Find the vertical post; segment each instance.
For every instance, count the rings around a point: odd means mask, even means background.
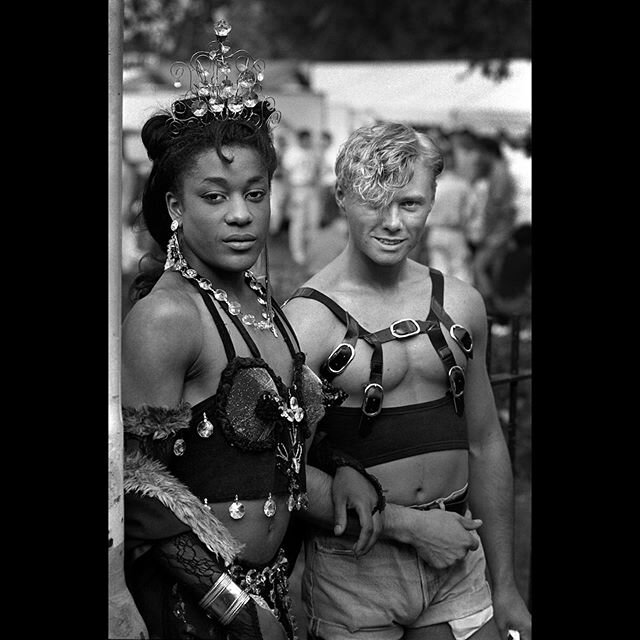
[[[147,630],[127,588],[124,577],[123,435],[120,395],[121,264],[122,184],[122,92],[123,0],[109,0],[109,52],[109,136],[108,239],[109,261],[108,286],[109,310],[108,324],[109,328],[108,355],[109,362],[108,449],[109,466],[108,471],[109,490],[108,521],[109,638],[148,638]]]

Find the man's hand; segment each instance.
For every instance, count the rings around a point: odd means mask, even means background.
[[[384,513],[384,528],[385,536],[412,545],[423,560],[432,567],[439,569],[445,568],[464,558],[469,550],[476,550],[479,545],[478,534],[474,532],[482,525],[482,520],[463,517],[456,513],[438,509],[421,511],[388,503]]]
[[[496,585],[493,594],[494,617],[502,637],[506,637],[507,630],[511,629],[519,631],[520,636],[520,640],[531,640],[531,616],[515,585],[511,585],[507,587]]]
[[[360,525],[359,537],[353,548],[355,556],[366,554],[376,542],[381,533],[383,524],[380,514],[371,515],[378,502],[378,496],[371,482],[356,470],[348,466],[342,466],[337,469],[332,485],[332,494],[334,509],[334,535],[341,535],[347,527],[347,508],[355,509]]]

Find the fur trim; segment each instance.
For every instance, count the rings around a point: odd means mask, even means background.
[[[139,408],[127,407],[122,408],[123,423],[124,433],[141,437],[151,436],[155,439],[165,439],[182,429],[188,428],[191,417],[191,406],[185,402],[181,402],[178,406],[169,408],[168,407],[144,405]]]
[[[233,538],[224,525],[201,502],[187,487],[170,473],[163,464],[138,452],[126,454],[124,464],[124,492],[134,491],[146,496],[157,498],[161,503],[172,511],[177,518],[189,526],[208,549],[221,557],[228,565],[241,550],[243,546]]]

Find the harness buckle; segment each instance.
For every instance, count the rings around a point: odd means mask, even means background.
[[[473,346],[471,335],[462,325],[455,323],[450,327],[449,333],[461,349],[467,356],[471,357]]]
[[[464,370],[458,365],[453,365],[450,369],[448,373],[449,382],[451,391],[454,398],[458,398],[462,396],[464,392],[465,380]]]
[[[355,349],[352,344],[343,342],[335,348],[326,360],[326,366],[331,373],[335,375],[342,373],[355,356]]]
[[[396,338],[401,339],[410,337],[416,335],[420,333],[420,327],[414,319],[410,318],[407,318],[396,321],[390,325],[390,330],[391,334]],[[403,323],[410,323],[414,327],[411,329],[403,330],[403,328],[399,326]]]
[[[384,392],[382,385],[375,383],[369,383],[364,389],[364,397],[362,405],[362,412],[368,417],[373,418],[380,414],[382,408],[382,404]]]

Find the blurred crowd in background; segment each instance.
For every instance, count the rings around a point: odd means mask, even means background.
[[[491,135],[468,128],[445,129],[436,126],[417,128],[434,140],[445,156],[445,168],[438,180],[435,201],[420,242],[412,252],[413,259],[473,284],[483,295],[489,312],[496,320],[494,330],[499,332],[512,313],[529,317],[531,310],[531,129],[519,137],[503,132]],[[280,126],[273,132],[280,163],[272,182],[271,205],[271,234],[289,253],[293,264],[307,277],[315,273],[342,251],[347,241],[347,224],[334,199],[335,176],[334,165],[341,141],[334,140],[330,132]],[[137,270],[138,261],[153,243],[140,218],[142,188],[151,165],[144,160],[129,158],[125,151],[123,159],[123,228],[122,243],[123,295]]]

